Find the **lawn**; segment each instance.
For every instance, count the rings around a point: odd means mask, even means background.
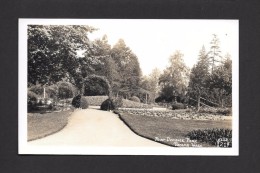
[[[55,112],[40,114],[42,113],[28,113],[27,120],[27,132],[28,132],[27,136],[27,140],[30,141],[37,139],[42,138],[46,136],[50,135],[59,131],[65,127],[67,125],[68,119],[72,112],[71,110],[66,110],[68,111]]]
[[[189,131],[200,129],[206,129],[219,128],[232,129],[232,125],[231,120],[194,120],[174,119],[158,117],[149,116],[145,116],[135,115],[124,112],[120,112],[120,118],[125,122],[127,126],[131,129],[137,134],[146,138],[162,143],[173,146],[184,146],[194,144],[198,144],[198,147],[202,146],[203,147],[212,147],[210,144],[198,142],[193,142],[187,141],[187,135]]]

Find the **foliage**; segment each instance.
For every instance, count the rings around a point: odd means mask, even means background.
[[[75,96],[72,100],[72,105],[76,108],[80,108],[81,96],[82,95],[79,95]]]
[[[136,96],[132,96],[134,97],[130,97],[129,100],[136,102],[140,102],[140,99]]]
[[[170,56],[169,61],[169,65],[164,71],[162,75],[160,76],[159,81],[162,87],[160,95],[161,96],[166,100],[170,100],[170,98],[177,96],[184,96],[186,92],[188,84],[189,76],[189,69],[185,64],[183,60],[183,55],[180,51],[176,51],[173,55]]]
[[[119,115],[122,120],[136,133],[141,136],[155,141],[155,137],[168,137],[171,139],[185,139],[188,137],[185,135],[191,131],[198,129],[215,128],[231,128],[232,126],[231,121],[217,121],[207,120],[203,121],[193,120],[188,120],[168,118],[162,118],[157,116],[167,115],[167,113],[160,111],[163,114],[156,114],[152,115],[152,113],[156,113],[155,111],[145,110],[136,110],[137,114],[131,114],[127,112],[123,112],[119,109]],[[202,145],[202,147],[212,147],[212,145],[198,141],[197,145],[198,144]],[[169,145],[174,146],[175,142],[170,140],[166,140],[162,143],[165,143]],[[152,116],[148,116],[146,112],[150,111],[151,115]],[[176,110],[171,112],[177,112]],[[133,110],[130,111],[134,112]]]
[[[158,97],[160,89],[159,82],[159,78],[161,73],[159,69],[155,68],[156,69],[153,69],[151,74],[147,76],[144,76],[141,81],[141,85],[140,83],[141,88],[145,89],[145,90],[149,91],[149,95],[148,100],[149,98],[148,102],[152,102],[152,103],[156,101],[154,100]]]
[[[81,96],[82,95],[79,95],[75,96],[72,100],[72,106],[76,107],[74,108],[78,108],[87,109],[88,108],[88,104],[87,99]]]
[[[200,97],[207,97],[208,93],[208,91],[207,80],[208,80],[210,75],[209,70],[209,65],[208,56],[206,52],[205,47],[203,46],[200,52],[198,61],[196,65],[191,69],[189,85],[188,87],[189,87],[188,93],[190,97],[196,98],[197,102],[197,106],[199,110],[200,108],[200,101],[201,103]]]
[[[83,50],[90,54],[91,52],[91,43],[88,38],[87,34],[93,32],[95,29],[91,27],[83,25],[29,25],[28,28],[28,82],[35,84],[52,84],[62,80],[62,78],[68,78],[71,82],[74,81],[78,74],[79,66],[79,61],[77,57],[77,50]]]
[[[80,102],[80,108],[85,109],[87,109],[89,105],[85,97],[81,97]]]
[[[186,105],[181,103],[175,102],[177,103],[173,103],[172,106],[172,110],[179,109],[186,109]]]
[[[144,109],[148,108],[152,108],[152,105],[148,104],[141,103],[132,101],[131,100],[123,99],[122,102],[122,106],[120,107],[125,108],[146,108]]]
[[[28,111],[34,110],[36,108],[36,104],[38,96],[38,95],[31,91],[28,91],[27,94],[27,105]]]
[[[91,75],[86,78],[85,77],[84,84],[84,95],[87,96],[105,95],[109,95],[110,93],[111,88],[109,83],[107,79],[104,77],[95,75]]]
[[[127,47],[123,39],[120,39],[114,46],[111,51],[111,55],[118,68],[118,71],[120,71],[120,75],[119,80],[120,78],[119,84],[119,88],[118,92],[122,95],[126,97],[128,97],[133,94],[138,90],[140,83],[141,71],[137,56],[135,55],[129,47]]]
[[[71,98],[76,94],[76,89],[71,83],[67,82],[59,82],[58,84],[57,82],[58,90],[58,96],[60,99],[64,99]]]
[[[116,109],[116,107],[112,99],[108,98],[108,99],[104,101],[101,105],[100,109],[103,110],[112,110]]]
[[[230,147],[232,147],[232,130],[228,129],[220,129],[216,128],[216,129],[194,130],[188,133],[187,136],[188,137],[192,140],[197,140],[203,142],[210,143],[208,144],[215,145],[216,147],[218,139],[223,138],[227,138],[229,140],[230,144],[229,148]]]
[[[38,84],[37,85],[33,85],[29,88],[29,92],[30,91],[38,95],[43,95],[44,89],[44,87],[42,85]]]
[[[211,48],[210,46],[210,50],[208,54],[209,59],[211,68],[211,72],[212,74],[214,70],[216,65],[217,67],[222,61],[222,57],[221,53],[220,46],[219,47],[220,42],[216,34],[213,34],[213,38],[211,42],[210,41]]]

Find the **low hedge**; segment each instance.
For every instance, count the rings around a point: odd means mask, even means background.
[[[123,103],[123,102],[122,98],[118,97],[119,98],[109,98],[102,103],[101,106],[101,110],[114,110],[120,108],[118,107],[122,107]]]
[[[229,146],[227,147],[232,147],[232,130],[228,129],[208,129],[202,130],[198,129],[200,130],[194,130],[188,133],[187,136],[188,137],[192,140],[197,140],[203,142],[209,143],[209,144],[217,146],[217,143],[220,138],[227,138],[229,143]]]
[[[89,104],[89,105],[94,106],[100,106],[104,101],[108,99],[108,96],[84,96]]]
[[[173,103],[172,106],[172,110],[181,109],[186,109],[186,105],[182,103],[180,103],[176,102],[178,103]]]

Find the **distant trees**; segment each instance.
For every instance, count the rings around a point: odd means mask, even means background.
[[[86,89],[86,80],[90,80],[89,76],[94,75],[100,76],[106,78],[114,94],[120,94],[129,97],[138,89],[141,76],[141,71],[137,56],[132,51],[121,38],[113,48],[109,45],[106,34],[103,38],[92,41],[88,40],[88,34],[96,30],[95,28],[83,25],[28,25],[28,80],[29,86],[39,85],[37,92],[42,94],[44,87],[52,96],[60,93],[54,93],[53,90],[58,88],[53,87],[57,82],[65,80],[76,86],[80,92]],[[103,91],[99,93],[95,92],[91,94],[104,94]],[[83,52],[81,56],[77,53],[80,51]],[[52,86],[48,90],[48,86]]]
[[[135,55],[129,47],[127,47],[123,39],[120,39],[114,46],[111,51],[112,51],[112,57],[118,68],[118,70],[120,78],[119,83],[120,81],[119,87],[120,89],[116,91],[129,98],[132,94],[137,92],[140,86],[141,71],[137,56]]]
[[[211,42],[210,52],[209,50],[208,54],[203,46],[200,52],[197,64],[192,68],[190,76],[189,86],[189,90],[188,95],[192,98],[196,98],[197,108],[200,109],[201,102],[201,98],[203,98],[203,104],[214,106],[219,106],[223,107],[226,106],[230,106],[232,102],[232,62],[228,53],[225,58],[222,57],[219,45],[219,41],[215,33]]]
[[[150,103],[156,100],[169,102],[176,101],[180,102],[190,98],[195,100],[199,110],[203,98],[203,103],[209,102],[219,106],[224,106],[231,105],[232,101],[232,63],[230,55],[222,56],[218,37],[214,33],[208,53],[203,45],[199,53],[198,61],[191,70],[184,64],[183,55],[180,51],[175,51],[169,58],[169,63],[167,68],[162,71],[155,69],[147,76],[142,76],[138,58],[130,48],[128,47],[123,39],[119,39],[117,43],[113,46],[108,43],[108,39],[106,35],[91,42],[87,36],[96,29],[85,25],[28,25],[28,90],[38,95],[29,94],[32,96],[41,96],[45,95],[50,98],[59,99],[71,98],[80,93],[83,95],[112,95],[121,96],[128,98],[135,96],[139,97],[141,101]],[[80,55],[79,56],[79,52],[84,52]]]
[[[176,51],[173,55],[170,56],[169,61],[169,66],[165,69],[163,73],[160,77],[159,79],[159,83],[161,87],[160,97],[166,101],[172,101],[173,98],[177,100],[177,97],[183,98],[187,92],[187,88],[189,79],[189,69],[185,64],[183,59],[183,55],[180,51]]]
[[[189,84],[189,95],[197,99],[197,104],[198,110],[200,107],[200,98],[205,96],[207,95],[208,85],[207,87],[207,82],[209,79],[210,74],[209,71],[209,61],[208,56],[206,52],[204,45],[200,51],[198,60],[197,64],[195,64],[191,70]]]
[[[159,95],[160,90],[159,81],[159,80],[161,73],[159,69],[157,68],[156,68],[152,70],[151,74],[147,75],[149,76],[144,76],[142,77],[140,85],[141,87],[142,88],[148,91],[149,91],[148,98],[148,102],[154,102],[156,97],[160,96]]]

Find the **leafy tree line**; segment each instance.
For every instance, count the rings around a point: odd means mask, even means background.
[[[94,27],[82,25],[28,25],[28,86],[29,90],[41,96],[44,88],[49,97],[56,97],[61,99],[72,97],[78,94],[85,95],[106,95],[121,96],[125,98],[130,98],[135,95],[143,102],[151,103],[156,102],[183,102],[199,106],[204,104],[212,106],[230,106],[232,102],[231,98],[232,88],[232,63],[230,55],[222,56],[217,36],[213,34],[213,38],[210,44],[210,49],[208,52],[203,45],[199,53],[197,62],[190,70],[186,65],[183,59],[184,55],[180,51],[176,51],[170,56],[168,67],[162,71],[158,69],[154,69],[150,75],[143,76],[139,65],[138,58],[126,44],[122,38],[113,46],[108,43],[108,39],[106,35],[99,39],[92,41],[87,36],[96,30]],[[84,52],[80,55],[79,56],[79,52]]]
[[[123,39],[121,39],[112,47],[108,43],[106,34],[103,38],[92,41],[89,40],[88,35],[96,30],[95,28],[89,26],[77,25],[28,25],[28,87],[41,86],[45,87],[49,90],[56,88],[59,81],[68,82],[75,86],[77,94],[90,95],[107,95],[111,94],[116,95],[120,95],[128,98],[142,91],[140,87],[141,71],[137,56],[132,51],[125,43]],[[79,55],[79,51],[83,52],[81,56]]]
[[[159,97],[155,100],[158,102],[162,101],[169,102],[175,101],[182,102],[194,105],[196,105],[199,110],[201,105],[208,106],[219,106],[217,107],[231,106],[232,102],[232,61],[230,55],[222,56],[219,44],[219,40],[214,33],[211,43],[210,41],[210,50],[207,52],[204,46],[202,48],[199,52],[198,59],[197,63],[190,69],[186,66],[183,60],[183,55],[180,51],[176,51],[169,59],[169,65],[163,72],[160,76],[158,81],[161,87],[161,92],[160,90]]]

